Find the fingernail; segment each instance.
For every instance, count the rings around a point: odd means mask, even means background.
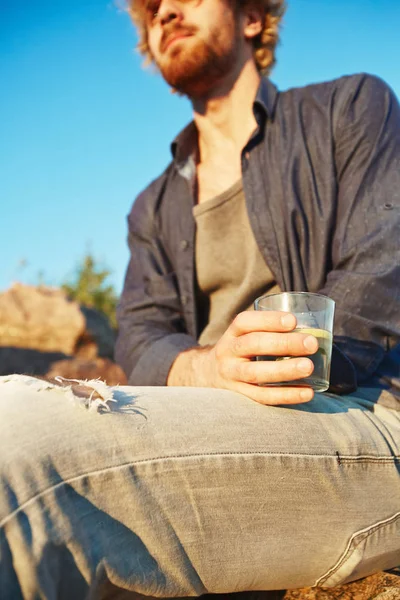
[[[293,328],[295,325],[295,320],[292,314],[287,314],[282,317],[281,318],[281,324],[286,328]]]
[[[297,364],[299,370],[305,373],[309,373],[311,369],[312,364],[309,359],[301,359],[300,361],[299,359],[298,366]]]
[[[306,349],[311,352],[316,352],[318,348],[318,343],[315,337],[314,337],[310,335],[304,339],[303,344]]]

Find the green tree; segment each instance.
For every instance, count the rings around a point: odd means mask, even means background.
[[[111,273],[108,269],[101,268],[96,261],[91,253],[87,253],[77,267],[72,280],[64,282],[61,287],[67,294],[72,299],[83,305],[94,308],[103,313],[108,317],[112,326],[116,328],[117,324],[116,319],[116,313],[117,295],[113,286],[106,282]]]

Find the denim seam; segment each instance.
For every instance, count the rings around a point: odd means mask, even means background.
[[[400,519],[400,511],[387,519],[386,519],[357,532],[351,536],[344,553],[341,556],[335,566],[322,576],[316,582],[312,587],[317,587],[324,583],[340,570],[340,569],[350,558],[358,547],[368,539],[368,537],[380,529],[395,522]],[[354,541],[359,535],[360,537],[359,541],[353,546],[352,545]]]
[[[326,458],[334,460],[340,465],[344,462],[391,463],[395,463],[400,462],[400,456],[386,457],[388,456],[378,457],[367,456],[351,457],[332,455],[291,453],[245,452],[237,453],[233,452],[227,452],[223,453],[204,453],[185,455],[173,455],[148,459],[143,459],[103,468],[78,475],[62,481],[36,494],[31,498],[26,501],[14,511],[4,518],[0,523],[0,529],[23,509],[33,502],[38,498],[43,496],[63,486],[84,478],[98,475],[131,466],[161,462],[177,459],[181,460],[208,457],[237,457],[260,456],[267,456],[279,458],[291,457],[292,458]]]

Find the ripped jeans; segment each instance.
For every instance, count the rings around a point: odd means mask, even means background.
[[[100,591],[105,584],[128,592],[126,598],[137,598],[139,594],[157,597],[183,597],[248,590],[296,589],[306,586],[335,586],[400,564],[400,411],[379,405],[366,393],[342,397],[318,393],[311,403],[287,407],[264,407],[237,393],[216,389],[131,387],[112,388],[97,401],[77,399],[70,390],[25,376],[0,377],[0,600],[77,600],[102,597]]]

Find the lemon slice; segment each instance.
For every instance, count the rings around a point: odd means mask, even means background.
[[[318,339],[325,339],[330,340],[332,337],[332,333],[326,330],[315,328],[297,328],[293,331],[296,332],[300,332],[298,333],[308,334],[312,335]]]

